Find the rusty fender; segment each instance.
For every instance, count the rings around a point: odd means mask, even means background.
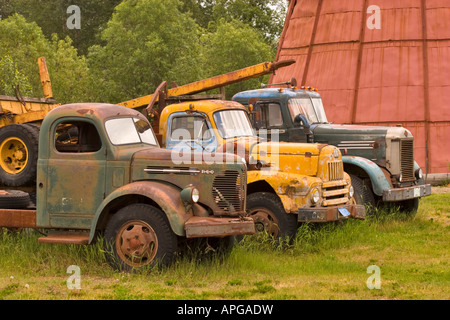
[[[108,210],[108,205],[113,201],[121,197],[136,195],[144,196],[156,202],[166,215],[174,233],[180,236],[185,236],[184,224],[190,218],[194,216],[194,210],[196,216],[204,216],[208,215],[207,211],[197,204],[193,204],[191,208],[186,207],[181,199],[180,194],[181,189],[177,187],[159,182],[153,181],[139,181],[120,187],[106,197],[98,209],[92,221],[89,242],[90,244],[93,240],[97,226],[103,214],[106,214]]]

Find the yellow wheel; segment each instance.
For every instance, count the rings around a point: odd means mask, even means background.
[[[0,146],[0,165],[2,169],[6,172],[10,174],[16,174],[20,172],[25,168],[28,161],[28,150],[25,143],[20,139],[16,137],[11,137],[4,140]]]
[[[34,183],[36,179],[38,151],[39,128],[29,124],[12,124],[0,128],[0,183],[4,186],[16,187],[30,185]]]

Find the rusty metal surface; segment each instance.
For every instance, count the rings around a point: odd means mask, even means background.
[[[0,209],[0,227],[17,228],[36,228],[36,210],[31,210],[9,209]]]
[[[40,237],[38,240],[39,243],[58,244],[75,244],[84,245],[88,244],[89,236],[90,235],[85,232],[72,233],[66,232],[67,233],[61,232],[62,233],[57,233],[49,234],[48,236],[44,237]]]
[[[389,201],[393,202],[401,200],[412,199],[414,198],[427,196],[431,194],[431,184],[421,185],[413,187],[405,188],[400,188],[392,189],[388,190],[383,193],[383,201]]]
[[[337,207],[330,208],[320,207],[316,208],[300,209],[298,212],[298,222],[327,222],[343,220],[350,218],[359,219],[364,219],[366,216],[366,211],[363,205],[357,205],[353,204],[351,205],[344,205]],[[345,216],[339,212],[339,208],[344,208],[348,210],[349,216]]]
[[[255,233],[255,227],[253,219],[247,217],[239,218],[228,218],[230,219],[211,217],[191,217],[185,224],[186,236],[187,238],[204,237],[221,237],[233,235],[242,235]]]
[[[415,159],[427,173],[449,173],[448,161],[450,154],[447,139],[450,133],[450,2],[446,0],[422,0],[402,1],[380,0],[375,3],[365,0],[332,1],[328,0],[291,0],[277,55],[276,60],[295,59],[295,64],[279,70],[270,80],[271,84],[282,82],[294,76],[304,84],[318,88],[322,96],[329,121],[336,123],[357,123],[395,126],[399,123],[412,132],[415,138]],[[366,23],[373,13],[367,13],[368,7],[374,4],[380,8],[381,29],[369,29]]]

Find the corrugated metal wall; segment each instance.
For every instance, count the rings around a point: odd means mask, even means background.
[[[351,123],[392,125],[401,124],[410,130],[415,138],[415,157],[421,167],[431,173],[449,173],[450,153],[450,0],[291,0],[277,54],[277,60],[296,59],[296,64],[279,70],[271,79],[271,83],[284,82],[295,76],[299,83],[318,88],[322,95],[329,120],[336,123]],[[375,12],[366,10],[374,4],[379,8],[380,29],[373,28],[372,23],[377,21]]]

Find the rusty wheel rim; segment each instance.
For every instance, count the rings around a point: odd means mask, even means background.
[[[273,213],[269,210],[265,208],[254,208],[249,211],[248,216],[254,220],[256,232],[259,233],[266,232],[270,235],[275,238],[278,236],[279,230],[278,225],[278,221]]]
[[[155,232],[151,226],[143,221],[137,220],[139,221],[130,221],[122,226],[117,234],[115,243],[117,252],[122,261],[133,267],[140,267],[151,263],[154,259],[158,249],[158,240]]]

